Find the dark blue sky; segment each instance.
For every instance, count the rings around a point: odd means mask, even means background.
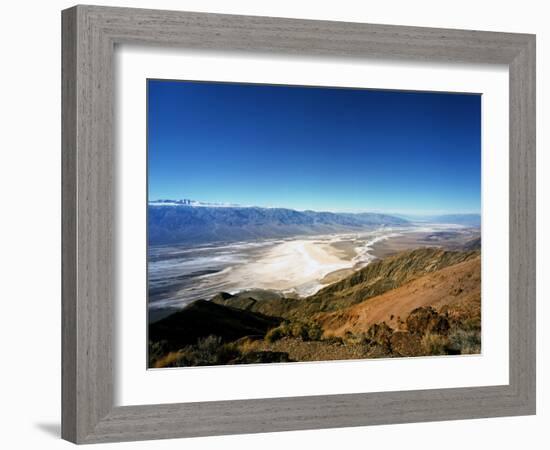
[[[481,120],[481,96],[472,95],[366,90],[148,80],[148,187],[150,200],[190,198],[200,201],[335,211],[376,211],[418,213],[441,212],[480,212]]]

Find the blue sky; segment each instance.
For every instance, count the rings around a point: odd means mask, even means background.
[[[477,95],[237,84],[156,80],[148,80],[148,187],[150,200],[191,198],[200,201],[288,208],[339,211],[375,211],[409,213],[467,213],[480,211],[481,141],[481,96]]]

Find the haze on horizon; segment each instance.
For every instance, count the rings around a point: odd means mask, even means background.
[[[375,212],[413,215],[479,213],[481,198],[481,99],[479,95],[370,90],[154,80],[148,80],[148,195],[150,200],[187,198],[203,202],[335,212]]]

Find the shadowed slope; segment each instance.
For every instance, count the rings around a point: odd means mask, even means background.
[[[219,305],[210,301],[198,300],[179,311],[150,325],[149,332],[149,340],[155,342],[165,341],[169,349],[178,349],[186,345],[195,344],[199,339],[213,335],[219,337],[224,341],[232,341],[247,336],[263,336],[271,328],[281,323],[279,319],[235,308]]]

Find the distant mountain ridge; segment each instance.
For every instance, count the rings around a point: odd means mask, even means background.
[[[465,213],[461,214],[451,214],[429,215],[414,215],[396,214],[396,216],[415,223],[420,222],[443,224],[452,224],[478,228],[481,226],[481,215],[477,213]]]
[[[409,223],[406,219],[386,214],[372,213],[342,213],[307,211],[300,211],[284,208],[269,208],[250,206],[211,204],[187,199],[183,200],[160,200],[149,202],[148,209],[148,240],[151,245],[183,243],[197,243],[243,241],[252,239],[281,238],[299,235],[309,235],[340,232],[354,232],[376,227],[405,225]]]
[[[429,220],[434,223],[446,223],[457,224],[472,227],[481,227],[481,214],[445,214],[447,215],[442,215],[431,217],[430,216]]]

